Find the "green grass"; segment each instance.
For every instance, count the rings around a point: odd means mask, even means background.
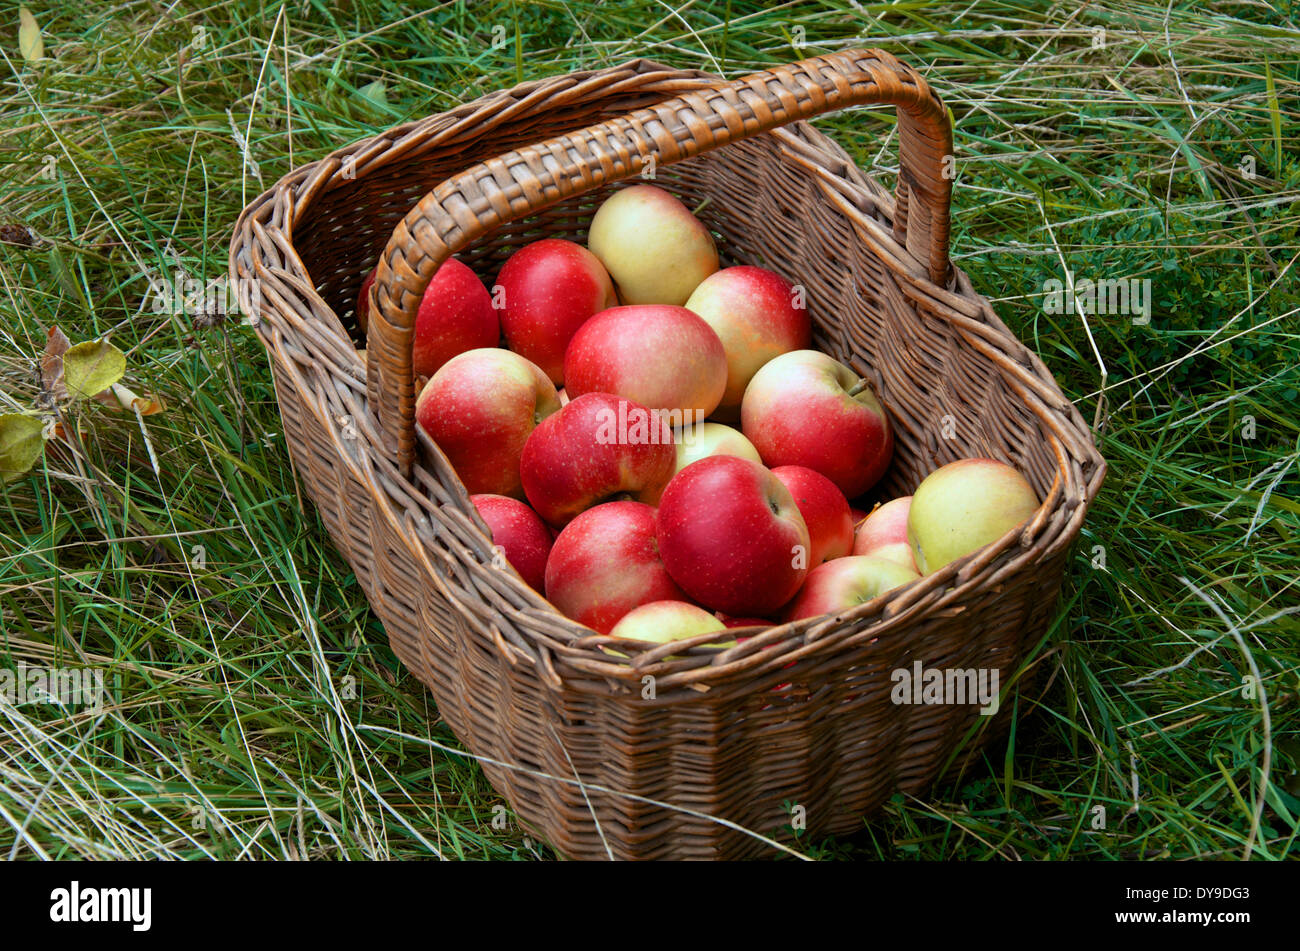
[[[856,836],[798,846],[820,858],[1294,858],[1300,810],[1300,495],[1299,154],[1300,30],[1295,3],[1016,2],[867,4],[658,2],[445,4],[419,17],[395,2],[30,3],[43,30],[47,60],[28,65],[18,53],[18,6],[0,2],[0,222],[10,243],[0,243],[0,413],[34,406],[46,328],[58,323],[75,342],[109,333],[128,354],[127,384],[165,400],[165,413],[141,418],[81,403],[32,475],[0,489],[0,664],[106,668],[116,700],[101,711],[0,704],[0,857],[549,857],[549,850],[491,824],[499,799],[444,725],[420,684],[397,664],[357,584],[297,491],[288,463],[265,352],[237,319],[209,327],[150,308],[143,271],[222,277],[231,226],[242,205],[293,167],[357,138],[522,80],[644,56],[730,75],[852,45],[880,45],[922,69],[953,108],[958,151],[953,256],[1099,431],[1111,474],[1083,530],[1040,658],[1046,693],[1017,707],[1011,739],[922,799],[897,797]],[[1153,319],[1045,313],[1043,284],[1078,277],[1151,279]],[[891,114],[875,109],[818,120],[868,170],[892,187],[896,145]],[[246,138],[261,181],[242,160],[232,125]],[[1243,677],[1255,673],[1263,690],[1243,697]]]

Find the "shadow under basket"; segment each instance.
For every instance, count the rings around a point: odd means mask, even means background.
[[[245,209],[235,228],[229,263],[242,305],[272,357],[277,395],[293,466],[384,625],[395,653],[431,690],[439,713],[528,829],[571,858],[711,859],[774,855],[803,819],[802,841],[853,831],[895,791],[917,794],[1004,729],[1010,701],[1053,612],[1068,551],[1106,471],[1088,428],[1037,357],[1013,336],[948,257],[951,135],[947,110],[917,73],[883,52],[851,50],[732,81],[644,61],[527,83],[352,145],[288,175]],[[651,175],[713,229],[724,262],[765,265],[804,288],[817,346],[870,379],[895,428],[897,450],[879,496],[909,495],[929,471],[973,455],[1003,460],[1025,474],[1044,504],[1030,521],[971,557],[847,612],[769,628],[733,648],[708,647],[709,635],[678,645],[612,655],[595,633],[561,616],[511,569],[494,567],[490,537],[444,455],[414,427],[410,345],[416,303],[439,264],[454,253],[490,284],[512,251],[544,236],[584,242],[590,217],[610,190]],[[803,120],[829,110],[868,103],[896,106],[901,162],[895,196],[862,174],[840,148]],[[922,668],[997,671],[1003,695],[1001,713],[982,717],[977,703],[895,703],[893,673]],[[365,342],[353,312],[360,284],[378,259]]]

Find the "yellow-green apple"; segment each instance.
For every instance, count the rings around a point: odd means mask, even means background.
[[[613,501],[585,510],[566,525],[555,540],[545,571],[545,595],[562,614],[605,635],[626,613],[643,604],[664,600],[685,601],[690,600],[664,569],[658,552],[655,531],[656,513],[654,507],[635,501]]]
[[[731,455],[761,463],[761,458],[758,452],[744,435],[734,428],[715,422],[704,422],[684,427],[677,433],[677,459],[675,472],[679,472],[688,465],[703,458],[716,455]]]
[[[912,496],[905,496],[887,502],[873,510],[856,529],[852,554],[863,556],[868,555],[893,561],[909,569],[916,570],[907,530],[908,515]]]
[[[452,358],[438,370],[421,390],[416,405],[416,421],[439,446],[470,493],[523,497],[519,464],[524,446],[537,425],[561,408],[555,388],[541,368],[507,350],[494,347],[467,351]]]
[[[618,191],[602,203],[590,225],[588,247],[600,260],[614,281],[623,304],[684,304],[698,284],[719,268],[717,252],[711,233],[677,198],[660,188],[650,185],[636,185]]]
[[[856,497],[874,485],[885,472],[893,452],[892,426],[866,380],[860,380],[850,368],[817,350],[800,350],[777,356],[758,370],[747,388],[742,405],[742,432],[750,439],[768,466],[802,465],[829,477],[847,498]]]
[[[549,528],[537,514],[523,502],[505,496],[489,494],[476,494],[469,498],[489,529],[493,546],[499,546],[506,561],[518,572],[525,582],[539,592],[544,590],[545,567],[554,539]]]
[[[658,513],[657,534],[661,556],[670,575],[693,599],[710,608],[734,615],[756,615],[774,612],[794,596],[808,573],[809,532],[789,490],[768,469],[750,460],[724,455],[701,459],[679,472],[664,490]]]
[[[667,305],[617,306],[592,316],[573,336],[564,358],[564,378],[570,398],[593,392],[605,392],[627,397],[652,409],[677,414],[669,420],[674,426],[701,421],[717,407],[726,384],[727,367],[724,349],[716,333],[701,318],[683,307]]]
[[[885,593],[920,577],[916,571],[887,560],[868,556],[849,556],[825,563],[815,568],[809,575],[798,595],[786,610],[784,619],[791,621],[845,611],[874,599]]]
[[[614,637],[662,644],[714,631],[726,630],[725,625],[712,614],[696,605],[684,601],[664,600],[640,605],[623,616],[610,632],[610,636]],[[735,639],[706,645],[713,647],[735,646]]]
[[[924,574],[930,574],[1000,538],[1032,517],[1040,505],[1034,489],[1015,468],[992,459],[972,458],[952,462],[930,473],[915,490],[908,514],[908,538],[917,568]]]
[[[565,351],[574,334],[594,314],[617,305],[618,301],[609,275],[596,256],[580,245],[563,239],[547,238],[528,244],[514,253],[500,270],[493,293],[499,294],[500,319],[507,347],[539,365],[557,385],[563,382]]]
[[[813,470],[803,466],[782,466],[770,470],[791,493],[809,531],[810,541],[808,564],[813,569],[823,562],[846,556],[851,552],[854,540],[854,531],[848,503],[842,492],[828,478]]]
[[[685,305],[707,322],[721,338],[727,359],[728,375],[726,390],[715,414],[719,419],[738,420],[745,389],[757,370],[778,355],[811,347],[811,322],[802,297],[787,280],[772,271],[752,266],[733,266],[713,273],[698,286]]]
[[[458,354],[474,349],[498,347],[501,335],[499,317],[483,284],[469,267],[451,257],[441,265],[423,294],[417,311],[412,344],[412,368],[415,375],[431,377],[447,362]]]
[[[549,523],[562,528],[581,512],[593,506],[616,499],[633,499],[654,505],[673,474],[676,455],[672,431],[665,422],[634,401],[606,393],[589,393],[573,398],[555,414],[538,425],[523,448],[519,469],[528,503]]]

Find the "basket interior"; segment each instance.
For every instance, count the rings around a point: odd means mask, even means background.
[[[994,363],[965,345],[949,323],[915,306],[902,292],[891,269],[856,235],[853,223],[827,200],[817,175],[791,156],[776,136],[762,135],[658,170],[653,183],[676,194],[715,233],[723,265],[750,264],[769,267],[803,288],[814,327],[814,345],[868,375],[896,427],[895,460],[883,481],[854,504],[861,506],[912,492],[927,473],[951,460],[975,456],[997,458],[1020,469],[1045,499],[1057,475],[1058,461],[1040,421],[1010,386]],[[429,189],[483,155],[469,150],[439,161],[417,155],[386,165],[381,173],[323,194],[305,211],[295,227],[295,247],[323,299],[333,309],[359,348],[365,346],[355,320],[355,297],[397,223]],[[520,246],[548,236],[584,243],[591,216],[610,191],[635,181],[600,188],[501,227],[458,255],[490,288],[507,257]],[[494,135],[489,154],[534,141],[539,130],[523,129],[504,139]],[[888,227],[887,211],[860,189],[858,206]]]

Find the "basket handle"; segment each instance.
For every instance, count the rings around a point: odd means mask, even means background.
[[[434,188],[398,224],[380,258],[370,295],[367,340],[367,393],[385,447],[403,475],[408,475],[415,453],[412,339],[415,316],[423,293],[441,263],[493,228],[559,201],[635,175],[652,156],[657,165],[667,165],[798,120],[858,104],[882,103],[897,106],[900,154],[894,223],[894,237],[927,266],[930,279],[941,286],[947,284],[951,179],[944,174],[944,160],[952,152],[952,132],[946,107],[917,72],[881,50],[849,50],[759,72],[735,81],[694,91],[593,127],[518,149],[474,166]]]

